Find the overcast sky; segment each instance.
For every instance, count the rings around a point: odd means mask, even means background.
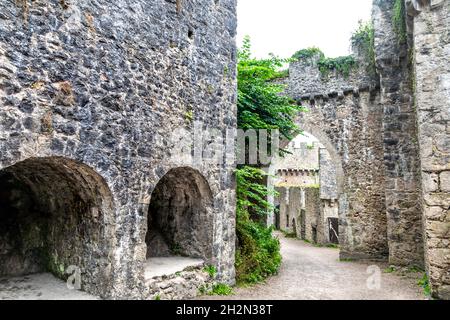
[[[252,50],[255,56],[261,58],[273,53],[284,58],[289,57],[298,50],[314,46],[321,48],[329,58],[350,54],[350,37],[353,31],[358,25],[359,20],[370,20],[372,0],[238,0],[238,45],[240,46],[245,35],[250,35],[252,42]]]

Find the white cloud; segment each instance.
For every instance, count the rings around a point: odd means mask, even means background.
[[[252,41],[252,51],[256,57],[266,57],[270,52],[283,57],[289,57],[298,50],[315,46],[321,48],[327,56],[332,57],[350,54],[350,36],[357,26],[359,20],[369,21],[373,0],[249,0],[238,0],[238,45],[240,45],[244,36],[249,35]]]

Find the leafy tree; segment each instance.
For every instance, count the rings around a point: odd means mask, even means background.
[[[275,79],[282,77],[286,73],[280,70],[289,60],[280,59],[272,55],[267,59],[256,59],[251,56],[250,38],[246,37],[242,47],[238,54],[238,127],[244,130],[255,129],[279,130],[282,137],[291,140],[295,134],[300,132],[294,121],[295,116],[303,109],[295,104],[292,99],[283,94],[284,86],[276,83]],[[269,209],[273,209],[267,201],[269,192],[266,186],[261,183],[266,174],[258,168],[247,166],[242,166],[236,171],[237,185],[237,216],[236,231],[239,245],[236,251],[236,260],[237,280],[239,284],[256,283],[277,272],[281,263],[280,246],[279,240],[272,236],[272,228],[268,228],[257,221],[253,221],[249,216],[254,215],[262,217],[266,215]]]
[[[290,97],[282,94],[285,88],[283,85],[278,84],[273,80],[279,78],[284,72],[280,70],[288,60],[278,58],[272,55],[267,59],[256,59],[251,57],[251,49],[250,40],[247,36],[244,40],[242,49],[238,53],[238,127],[242,129],[278,129],[281,135],[290,141],[299,131],[293,120],[296,114],[304,109],[294,103]]]

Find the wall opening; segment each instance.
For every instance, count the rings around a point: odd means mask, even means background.
[[[313,134],[304,131],[286,146],[289,154],[279,158],[275,158],[269,170],[274,175],[270,182],[275,190],[279,191],[279,196],[274,197],[273,202],[286,203],[281,209],[280,215],[282,219],[281,231],[292,233],[293,228],[297,227],[296,234],[305,240],[324,245],[330,243],[328,218],[339,218],[339,206],[335,205],[342,190],[342,173],[335,163],[340,161],[335,152],[330,142],[326,139],[325,144]],[[299,225],[294,225],[294,221],[300,221]],[[342,220],[344,222],[344,216],[341,212]],[[335,229],[339,236],[339,228]],[[275,214],[275,225],[277,226]]]
[[[156,267],[151,260],[159,259],[160,265],[165,260],[160,258],[176,257],[201,259],[205,261],[210,260],[212,255],[213,217],[212,195],[208,184],[204,177],[194,169],[183,167],[170,170],[157,184],[152,194],[148,212],[146,241],[147,249],[147,267],[151,269]]]
[[[81,289],[97,295],[106,295],[111,281],[111,258],[114,245],[113,212],[112,197],[104,180],[89,167],[71,160],[57,157],[30,158],[0,171],[0,277],[18,277],[32,274],[48,272],[61,279],[67,279],[75,270],[79,270]]]

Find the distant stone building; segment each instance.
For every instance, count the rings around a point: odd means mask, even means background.
[[[338,215],[336,181],[336,175],[333,163],[329,161],[329,154],[316,138],[305,133],[292,141],[286,148],[289,154],[274,160],[270,169],[269,185],[273,185],[278,194],[273,200],[276,208],[272,223],[280,230],[293,235],[300,239],[322,244],[333,243],[338,243],[338,232],[337,223]],[[331,237],[330,232],[335,232]],[[332,225],[336,226],[334,230]]]

